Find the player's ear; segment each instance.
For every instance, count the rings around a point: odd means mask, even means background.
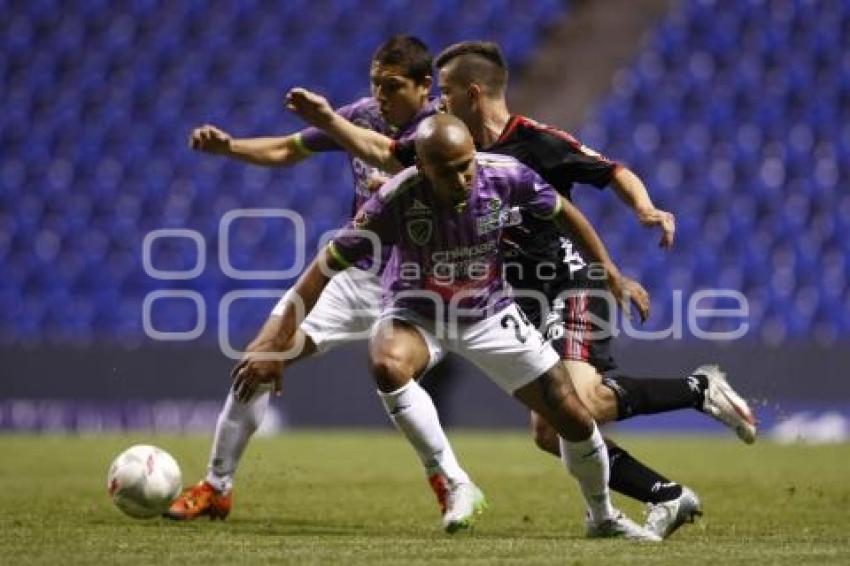
[[[473,103],[478,101],[482,95],[482,91],[481,86],[476,83],[471,83],[467,90],[467,94],[471,103]]]

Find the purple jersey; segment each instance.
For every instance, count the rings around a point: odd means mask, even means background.
[[[394,127],[386,122],[380,111],[379,105],[374,98],[365,97],[340,108],[336,112],[357,126],[372,130],[399,141],[403,142],[413,138],[418,125],[423,119],[436,113],[438,100],[434,99],[428,102],[414,117],[410,122],[400,128]],[[357,157],[349,156],[354,182],[354,196],[352,206],[352,218],[356,212],[372,195],[374,191],[388,175]],[[299,132],[301,144],[310,152],[345,151],[345,150],[323,131],[317,128],[311,127]]]
[[[447,320],[479,320],[503,308],[510,303],[509,286],[504,282],[500,244],[503,228],[520,221],[517,207],[541,218],[552,218],[559,208],[558,194],[540,176],[511,157],[485,153],[476,153],[476,177],[466,206],[460,209],[438,202],[427,179],[414,168],[408,168],[394,177],[362,207],[354,221],[336,235],[329,249],[344,265],[374,254],[373,242],[364,231],[372,232],[384,246],[395,246],[383,277],[385,308],[407,308],[429,318],[441,317]]]

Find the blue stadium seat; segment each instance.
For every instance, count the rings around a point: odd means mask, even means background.
[[[0,124],[0,258],[5,276],[0,283],[0,341],[100,340],[141,340],[140,302],[148,291],[171,286],[146,277],[138,258],[142,238],[150,228],[187,227],[200,231],[207,243],[207,269],[198,281],[186,282],[214,306],[224,291],[243,284],[226,280],[217,268],[218,219],[229,209],[244,206],[291,207],[308,217],[308,250],[322,233],[339,225],[350,210],[350,178],[344,159],[322,157],[289,170],[254,170],[186,150],[190,128],[209,121],[240,135],[271,135],[301,127],[282,107],[283,91],[296,84],[316,88],[339,104],[369,92],[365,76],[372,50],[389,33],[410,32],[423,36],[436,51],[451,42],[478,36],[500,42],[512,64],[522,64],[534,49],[538,32],[568,9],[561,1],[475,0],[459,12],[456,1],[348,0],[218,3],[141,0],[122,6],[102,0],[67,3],[52,0],[0,3],[6,18],[0,19],[0,98],[5,102]],[[660,23],[646,49],[624,73],[628,80],[595,108],[593,121],[579,137],[636,170],[647,182],[656,202],[678,214],[677,248],[663,255],[653,250],[654,238],[625,215],[618,203],[577,192],[577,199],[598,225],[615,257],[623,258],[661,300],[658,312],[670,313],[665,290],[675,283],[687,293],[704,286],[737,284],[758,303],[751,336],[771,341],[805,339],[816,329],[850,335],[850,296],[842,292],[850,278],[850,204],[842,181],[850,172],[850,79],[845,61],[850,45],[850,2],[714,2],[686,0]],[[257,242],[258,249],[240,251],[233,260],[246,268],[264,264],[284,265],[292,258],[284,231],[272,225]],[[191,325],[182,307],[167,315],[169,324]],[[154,261],[192,261],[179,250],[173,257],[162,251]],[[314,198],[319,187],[327,199]],[[398,27],[413,20],[412,30]]]
[[[842,129],[850,112],[850,75],[841,67],[850,18],[848,2],[788,2],[781,6],[757,2],[720,3],[691,0],[674,10],[657,29],[648,52],[643,52],[632,70],[636,86],[611,95],[597,110],[597,121],[602,127],[637,130],[648,118],[665,138],[668,132],[686,132],[684,145],[677,139],[676,160],[681,166],[689,198],[676,203],[674,191],[662,180],[671,178],[666,144],[640,146],[636,161],[652,188],[669,200],[679,217],[678,252],[693,257],[693,286],[713,281],[711,251],[702,247],[708,225],[719,213],[729,218],[728,232],[716,252],[741,270],[739,274],[727,269],[721,279],[740,280],[746,292],[759,295],[762,304],[755,335],[771,341],[806,338],[813,327],[837,329],[846,336],[845,316],[834,314],[838,299],[817,280],[835,257],[849,257],[850,199],[842,210],[839,180],[850,164],[850,137]],[[609,137],[608,153],[620,158],[618,141]],[[643,265],[659,269],[653,260],[646,259]],[[699,133],[702,128],[709,135],[687,136],[687,132]],[[833,278],[833,286],[846,281]]]

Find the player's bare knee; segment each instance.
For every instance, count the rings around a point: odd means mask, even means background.
[[[379,390],[386,393],[394,391],[408,383],[416,374],[415,368],[408,357],[396,347],[383,347],[372,351],[370,357],[370,366],[377,386]]]
[[[596,422],[603,421],[607,411],[606,401],[604,395],[604,386],[593,384],[588,385],[582,384],[581,389],[577,390],[578,395],[588,411]]]
[[[617,405],[616,398],[610,388],[602,384],[602,377],[596,369],[586,362],[574,360],[565,361],[564,366],[579,397],[595,421],[605,423],[616,419],[617,413]]]
[[[596,422],[601,424],[611,422],[616,420],[617,412],[617,400],[616,396],[612,390],[602,383],[597,383],[589,393],[586,404],[589,411]]]

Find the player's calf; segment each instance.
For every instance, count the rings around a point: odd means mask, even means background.
[[[535,444],[540,449],[559,458],[560,456],[559,438],[554,428],[539,415],[532,410],[530,413],[532,433]]]

